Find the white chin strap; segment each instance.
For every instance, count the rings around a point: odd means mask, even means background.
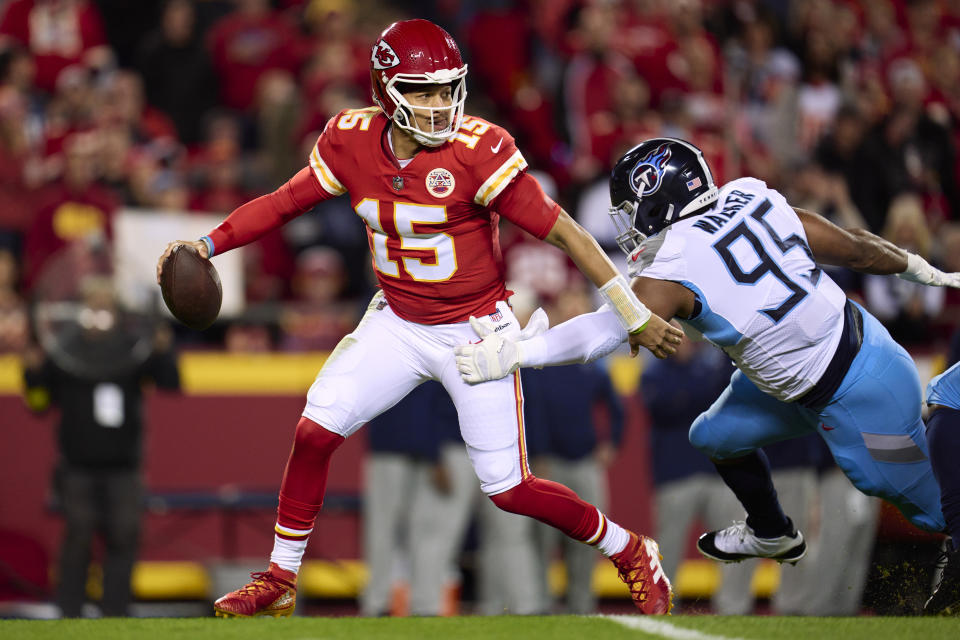
[[[420,112],[431,111],[431,123],[437,115],[442,115],[445,111],[449,125],[443,129],[427,131],[416,126],[416,120],[412,116],[412,107],[404,100],[395,112],[393,120],[398,127],[412,136],[419,144],[430,147],[440,146],[449,140],[458,130],[462,121],[462,103],[458,111],[456,104],[450,107],[433,108],[425,107],[415,107]]]

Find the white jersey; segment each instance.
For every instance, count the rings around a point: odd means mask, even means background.
[[[726,352],[741,371],[763,391],[783,401],[794,400],[808,391],[823,375],[841,339],[846,294],[814,262],[801,221],[782,195],[754,178],[740,178],[722,187],[716,204],[706,213],[681,220],[646,240],[627,260],[630,275],[679,282],[694,292],[699,306],[690,319],[683,321]]]

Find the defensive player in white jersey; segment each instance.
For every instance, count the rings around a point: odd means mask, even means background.
[[[742,178],[717,188],[699,149],[682,140],[661,138],[644,142],[627,153],[614,168],[611,183],[612,217],[618,226],[620,247],[627,253],[632,290],[655,314],[678,318],[688,332],[702,335],[729,355],[738,368],[725,392],[692,424],[689,437],[694,446],[708,455],[747,511],[746,521],[702,536],[697,545],[706,556],[729,563],[756,556],[796,563],[807,551],[803,538],[780,508],[761,446],[817,431],[828,444],[839,466],[861,491],[890,500],[919,528],[941,532],[945,525],[921,415],[921,385],[913,361],[873,316],[848,298],[818,265],[818,261],[868,273],[891,274],[928,285],[960,287],[960,274],[944,274],[925,261],[863,230],[844,230],[813,213],[792,208],[779,193],[754,178]],[[613,351],[626,337],[614,314],[602,307],[526,340],[516,341],[492,334],[478,344],[457,347],[458,366],[466,382],[494,379],[518,368],[592,360]],[[479,333],[486,333],[479,322],[472,321]]]

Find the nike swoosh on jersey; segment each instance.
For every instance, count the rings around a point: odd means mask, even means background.
[[[503,138],[501,137],[496,146],[491,146],[491,151],[495,154],[499,152],[501,146],[503,141]]]
[[[821,426],[823,430],[827,431],[831,431],[835,429],[835,427],[829,426],[824,423],[821,423]]]

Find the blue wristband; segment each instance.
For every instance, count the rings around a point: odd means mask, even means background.
[[[209,236],[204,235],[199,239],[207,246],[208,252],[208,258],[212,258],[215,255],[214,244],[212,240]]]

